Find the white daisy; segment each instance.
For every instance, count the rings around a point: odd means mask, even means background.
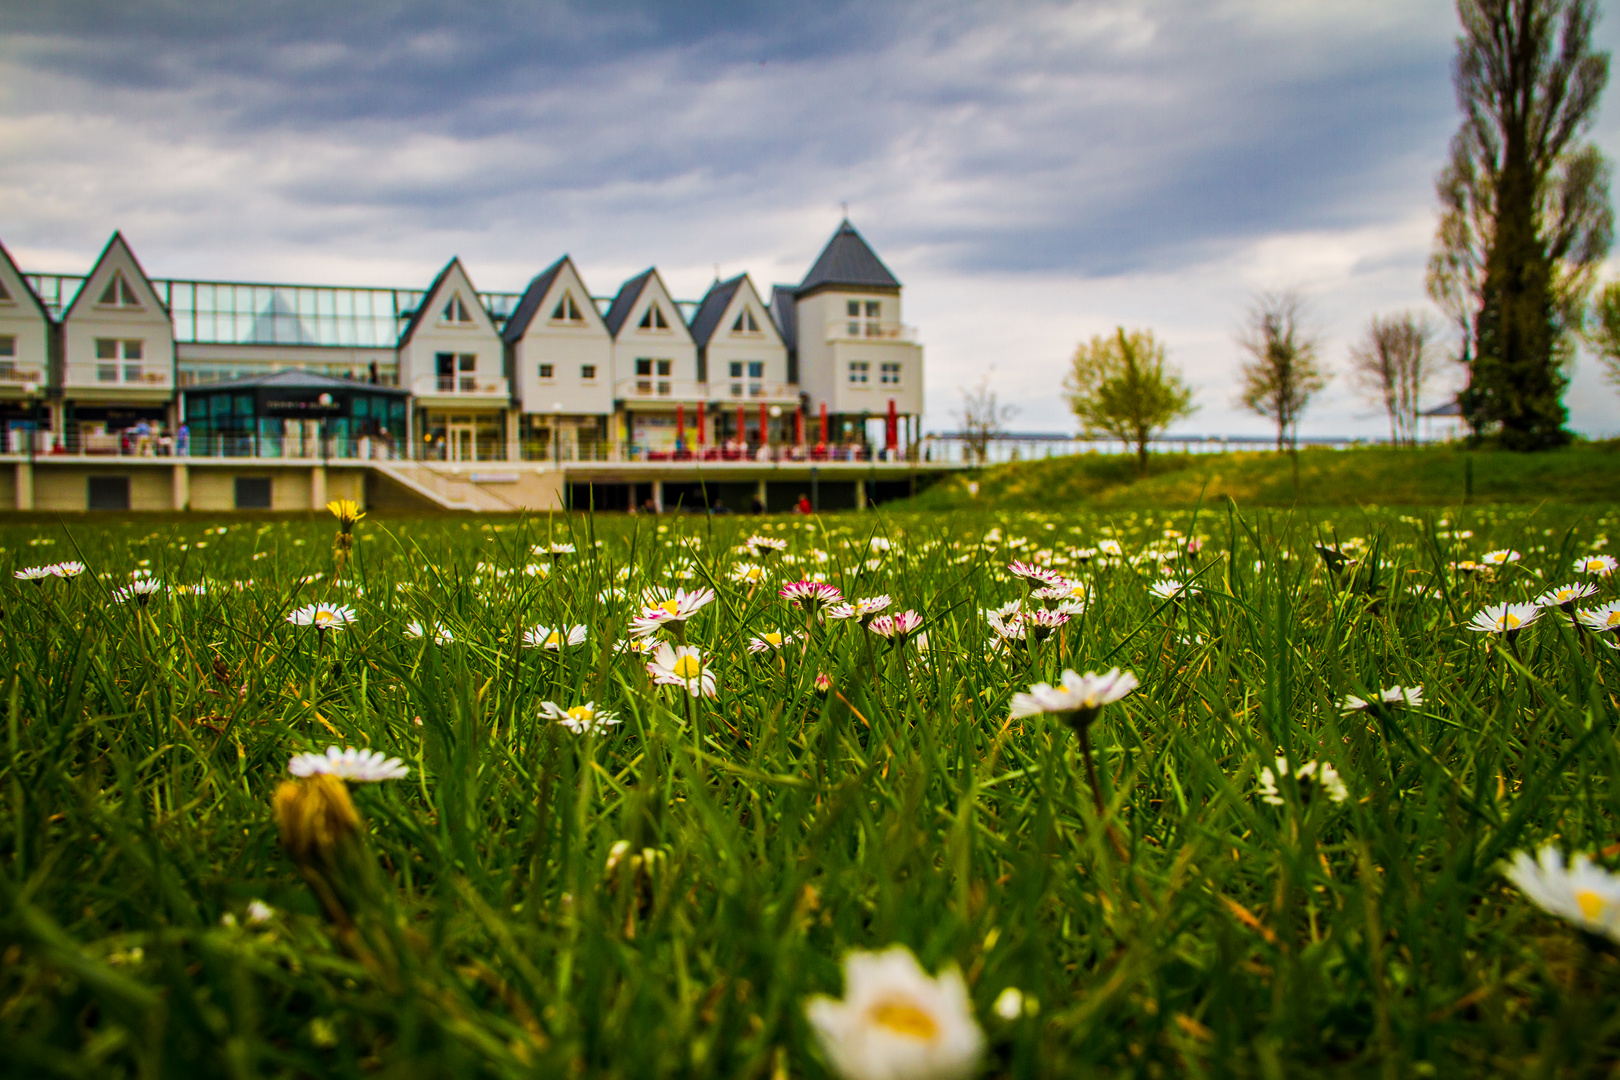
[[[541,702],[542,715],[578,734],[593,734],[604,733],[608,728],[622,723],[612,711],[598,710],[593,701],[565,709],[550,700]]]
[[[1197,587],[1190,583],[1186,583],[1173,579],[1165,579],[1153,583],[1149,587],[1149,591],[1154,598],[1161,601],[1168,600],[1179,600],[1187,598],[1198,592]]]
[[[1535,621],[1542,610],[1534,603],[1504,603],[1488,607],[1475,615],[1467,626],[1471,631],[1511,635],[1515,634]]]
[[[798,633],[778,631],[768,631],[762,634],[750,637],[747,647],[747,651],[752,654],[774,651],[802,638],[802,634]]]
[[[380,752],[350,748],[341,750],[336,746],[330,746],[324,754],[306,753],[294,755],[289,762],[288,770],[291,775],[301,777],[324,774],[355,782],[376,782],[406,777],[410,769],[397,758],[389,758]]]
[[[128,587],[115,590],[110,594],[115,603],[125,603],[132,599],[141,605],[145,605],[153,594],[160,592],[163,587],[161,580],[148,577],[134,578]]]
[[[783,585],[778,594],[790,602],[795,603],[810,612],[818,612],[827,607],[842,602],[842,595],[839,589],[829,584],[807,579]]]
[[[1066,580],[1061,574],[1048,568],[1036,566],[1030,563],[1021,561],[1013,561],[1006,565],[1010,573],[1035,585],[1049,587],[1065,584]]]
[[[14,572],[14,577],[19,580],[33,582],[38,584],[57,575],[53,573],[52,567],[47,565],[23,568]]]
[[[851,603],[836,604],[828,608],[823,615],[828,619],[857,619],[866,624],[880,612],[888,608],[892,603],[892,599],[886,594],[858,599]]]
[[[1355,695],[1346,695],[1341,704],[1342,710],[1346,713],[1369,710],[1376,705],[1388,705],[1412,708],[1421,705],[1423,701],[1423,689],[1421,685],[1405,688],[1397,686],[1381,691],[1371,702]]]
[[[1562,585],[1549,590],[1536,599],[1535,603],[1543,607],[1555,607],[1570,612],[1576,602],[1597,593],[1597,587],[1589,583],[1577,583]]]
[[[1336,803],[1343,803],[1348,796],[1348,792],[1339,775],[1330,765],[1313,760],[1302,765],[1297,770],[1296,783],[1303,801],[1308,804],[1317,789],[1324,791],[1330,800]],[[1278,787],[1277,776],[1287,776],[1290,770],[1287,759],[1280,756],[1276,758],[1276,774],[1268,767],[1262,767],[1260,774],[1260,797],[1262,801],[1272,805],[1284,805],[1286,801]]]
[[[330,629],[340,629],[344,626],[355,621],[356,616],[352,609],[346,606],[321,604],[312,604],[289,613],[286,618],[288,622],[296,626],[312,626],[320,633]]]
[[[1519,552],[1508,549],[1502,549],[1489,552],[1482,556],[1480,561],[1483,565],[1493,567],[1507,565],[1520,560],[1522,556]]]
[[[693,590],[653,588],[644,593],[644,605],[639,614],[632,620],[630,629],[633,634],[644,636],[657,632],[662,627],[677,624],[682,624],[715,598],[713,589],[704,588]]]
[[[1616,569],[1620,565],[1614,557],[1607,555],[1594,555],[1580,558],[1575,561],[1575,568],[1577,572],[1608,576],[1612,575]]]
[[[434,641],[441,645],[452,643],[453,639],[452,633],[440,624],[434,623],[431,631]],[[421,622],[413,620],[406,625],[404,632],[408,638],[421,640],[427,632]]]
[[[1593,609],[1577,612],[1577,617],[1582,625],[1593,631],[1603,633],[1607,632],[1620,633],[1620,601],[1615,601]]]
[[[1526,852],[1518,852],[1510,863],[1499,868],[1527,897],[1544,910],[1565,919],[1583,930],[1620,942],[1620,877],[1597,866],[1585,854],[1577,854],[1567,871],[1560,851],[1549,845],[1540,850],[1538,859],[1534,859]]]
[[[788,545],[785,539],[756,535],[751,536],[745,541],[744,545],[755,558],[768,558],[773,555],[785,551]]]
[[[731,581],[744,584],[757,585],[767,580],[769,574],[763,567],[753,563],[739,563],[732,567],[729,576]]]
[[[560,652],[563,648],[577,646],[583,643],[589,634],[586,625],[551,628],[541,625],[525,630],[522,641],[524,648],[541,648]]]
[[[693,696],[714,697],[717,692],[715,675],[705,663],[701,650],[695,647],[673,645],[661,641],[654,655],[645,667],[654,684],[680,686]]]
[[[897,945],[881,953],[853,952],[844,961],[845,991],[842,1001],[820,994],[806,1001],[805,1012],[822,1050],[837,1073],[847,1080],[966,1080],[977,1072],[986,1042],[973,1014],[966,985],[956,967],[945,968],[938,977],[929,977],[908,949]]]
[[[921,626],[922,618],[915,610],[908,610],[892,615],[881,615],[871,621],[867,627],[872,633],[889,640],[902,643]]]
[[[1044,683],[1033,684],[1028,693],[1014,693],[1010,705],[1010,716],[1014,719],[1049,713],[1079,719],[1082,726],[1090,721],[1104,706],[1120,700],[1139,687],[1139,682],[1133,674],[1116,667],[1103,674],[1088,672],[1081,676],[1070,668],[1063,672],[1057,687]]]
[[[72,561],[55,563],[47,567],[54,576],[61,578],[70,579],[78,577],[86,571],[86,566],[82,562]]]

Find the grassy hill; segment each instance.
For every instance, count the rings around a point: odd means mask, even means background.
[[[1292,456],[1272,452],[1154,455],[1147,478],[1138,477],[1134,457],[1089,454],[1004,465],[944,480],[908,503],[918,509],[956,509],[976,506],[1053,507],[1082,504],[1096,507],[1185,506],[1226,496],[1245,506],[1411,505],[1502,502],[1620,503],[1620,442],[1575,445],[1552,453],[1530,454],[1439,448],[1304,449],[1299,452],[1297,487]],[[970,494],[969,482],[978,482],[978,495]],[[1467,477],[1472,468],[1471,495]]]

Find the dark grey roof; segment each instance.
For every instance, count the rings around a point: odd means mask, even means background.
[[[796,325],[796,287],[791,285],[773,285],[770,306],[770,312],[780,335],[790,349],[796,349],[797,344]]]
[[[698,347],[706,346],[746,276],[744,273],[724,282],[716,281],[706,293],[691,322],[691,333]]]
[[[454,257],[440,272],[435,278],[411,315],[398,340],[398,346],[403,346],[411,339],[423,318],[440,287],[452,268],[459,265],[459,257]]]
[[[1430,417],[1447,417],[1462,416],[1462,410],[1460,404],[1457,400],[1453,400],[1424,411],[1419,415]]]
[[[4,246],[0,243],[0,259],[6,263],[21,284],[24,291],[46,323],[50,324],[52,320],[48,310],[26,277],[19,269]]]
[[[502,338],[508,345],[521,339],[533,317],[564,266],[571,261],[566,253],[561,259],[532,279],[502,331]]]
[[[655,272],[655,268],[651,267],[642,273],[626,281],[617,293],[604,318],[610,334],[616,338],[622,325],[627,318],[648,282]]]
[[[849,221],[845,218],[798,288],[799,293],[824,286],[844,286],[898,290],[902,285],[875,254]]]
[[[229,391],[262,388],[294,389],[327,391],[332,390],[353,391],[360,388],[364,391],[403,396],[408,396],[409,391],[403,388],[370,383],[352,379],[344,379],[299,369],[285,369],[271,374],[221,382],[199,385],[188,388],[186,392],[191,395],[216,391]]]

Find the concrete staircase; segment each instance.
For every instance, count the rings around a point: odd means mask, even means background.
[[[506,497],[466,475],[438,468],[431,462],[394,460],[370,462],[375,469],[403,487],[443,509],[467,512],[515,513],[524,507]],[[492,462],[492,471],[500,466]]]

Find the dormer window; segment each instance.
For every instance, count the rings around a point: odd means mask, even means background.
[[[11,297],[5,286],[3,281],[0,281],[0,303],[8,304],[13,302]]]
[[[463,324],[470,324],[474,321],[468,309],[457,292],[450,300],[445,307],[443,313],[444,322]]]
[[[565,293],[553,312],[551,317],[552,321],[584,322],[584,317],[570,293]]]
[[[745,308],[739,315],[732,327],[732,333],[759,333],[760,329],[750,309]]]
[[[140,304],[135,294],[121,274],[115,272],[97,303],[104,306],[139,308]]]
[[[666,330],[671,329],[658,304],[651,304],[638,325],[640,329],[649,330]]]

